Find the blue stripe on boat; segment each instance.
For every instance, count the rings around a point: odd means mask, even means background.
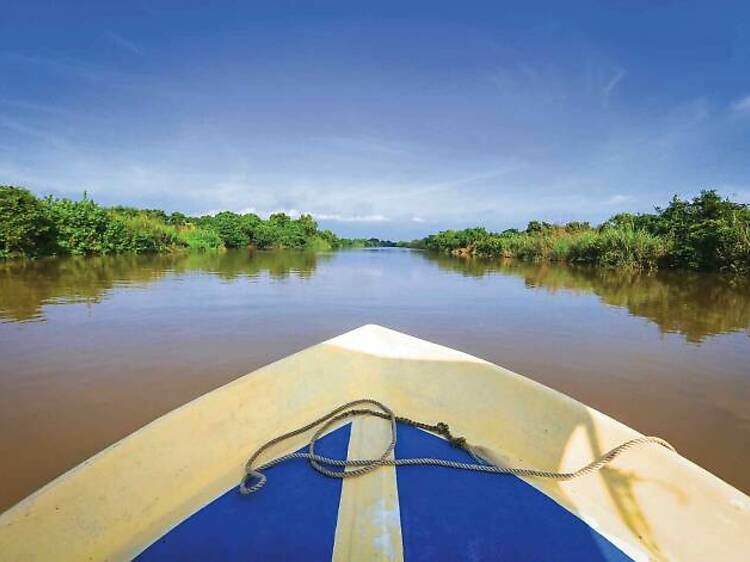
[[[516,477],[451,470],[437,467],[399,467],[397,474],[405,562],[441,560],[564,560],[620,562],[631,560],[607,540],[545,495]],[[290,461],[269,469],[267,486],[250,497],[241,496],[235,487],[181,523],[144,551],[136,560],[222,561],[331,560],[342,481],[323,477],[301,461]],[[396,458],[431,456],[471,462],[467,454],[452,447],[445,441],[413,427],[399,424]],[[346,458],[350,429],[348,424],[319,441],[320,454],[337,458]]]
[[[631,560],[606,539],[548,497],[517,477],[463,471],[434,467],[406,467],[397,468],[397,477],[405,562],[440,561],[524,560],[627,561]],[[446,441],[410,426],[399,426],[396,458],[421,457],[445,458],[466,462],[474,462],[468,454],[452,447]]]
[[[268,482],[261,491],[249,497],[243,496],[234,488],[206,506],[174,528],[136,558],[140,561],[259,561],[292,560],[331,561],[342,481],[321,476],[302,461],[288,461],[268,471]],[[346,458],[351,425],[347,424],[319,441],[320,454],[337,458]]]

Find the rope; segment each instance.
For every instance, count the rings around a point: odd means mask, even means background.
[[[246,496],[261,489],[268,481],[263,471],[278,464],[294,459],[306,459],[314,469],[327,477],[343,479],[356,477],[370,472],[382,466],[435,466],[453,469],[488,473],[552,479],[560,481],[569,480],[600,470],[624,452],[634,447],[647,444],[657,444],[675,452],[674,446],[659,437],[641,436],[622,443],[581,468],[567,472],[551,471],[525,467],[505,467],[494,464],[483,448],[471,445],[462,437],[455,437],[447,424],[440,422],[434,425],[395,415],[391,409],[376,400],[360,399],[343,404],[325,415],[306,425],[268,441],[251,455],[245,466],[245,474],[240,483],[240,492]],[[333,459],[315,454],[317,440],[332,426],[344,419],[364,415],[376,416],[389,421],[391,432],[391,439],[382,455],[376,459]],[[389,458],[396,446],[396,424],[400,422],[422,429],[446,438],[451,445],[469,453],[476,462],[467,463],[429,457],[398,459]],[[272,446],[319,426],[308,445],[308,452],[291,453],[254,467],[255,462],[262,453]],[[374,406],[377,410],[353,407],[362,405]],[[332,467],[340,467],[339,471]]]

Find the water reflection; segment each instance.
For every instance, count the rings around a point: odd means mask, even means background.
[[[732,332],[747,331],[750,336],[750,279],[697,272],[664,271],[651,273],[550,264],[509,261],[504,262],[422,253],[423,257],[435,263],[442,269],[473,277],[499,274],[523,277],[527,287],[531,289],[543,289],[552,293],[566,291],[597,294],[606,304],[625,308],[633,315],[654,321],[663,333],[681,333],[690,342],[699,343],[708,336]]]
[[[528,289],[541,289],[554,293],[565,291],[596,294],[608,305],[626,308],[632,315],[648,319],[656,324],[663,333],[681,333],[688,341],[697,343],[712,335],[733,332],[750,331],[750,279],[692,272],[672,272],[643,273],[549,264],[490,261],[418,252],[410,253],[417,262],[405,260],[402,252],[383,263],[385,268],[392,262],[394,276],[407,275],[405,268],[414,267],[427,260],[441,269],[468,277],[499,275],[522,277]],[[44,305],[59,303],[98,303],[116,286],[141,285],[160,280],[166,276],[205,272],[228,281],[265,275],[276,281],[292,276],[302,279],[312,278],[320,264],[342,255],[287,251],[267,252],[230,251],[217,253],[49,259],[0,263],[0,321],[13,322],[44,319]],[[454,291],[466,291],[468,287],[456,283]]]
[[[35,261],[15,261],[0,263],[0,321],[15,322],[43,319],[43,306],[47,304],[63,304],[76,303],[95,304],[100,302],[112,288],[118,285],[140,285],[159,280],[171,273],[208,272],[224,280],[233,280],[244,277],[251,278],[266,274],[273,279],[283,279],[293,275],[300,278],[310,278],[315,272],[318,262],[330,259],[331,255],[292,251],[278,252],[257,252],[234,251],[222,252],[156,255],[52,258]]]

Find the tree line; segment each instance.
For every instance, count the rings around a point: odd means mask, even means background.
[[[321,230],[312,216],[306,213],[295,219],[284,213],[274,213],[266,220],[253,213],[240,214],[226,211],[217,214],[193,217],[177,212],[169,214],[162,210],[101,206],[84,194],[81,199],[38,197],[22,187],[0,186],[0,258],[131,253],[162,253],[181,249],[204,250],[251,247],[260,249],[275,248],[322,251],[338,249],[389,246],[406,246],[457,255],[468,255],[486,258],[511,258],[534,261],[546,260],[640,269],[676,268],[750,273],[750,206],[721,197],[715,190],[705,190],[692,199],[673,198],[665,208],[657,207],[653,213],[619,213],[597,226],[579,221],[557,224],[536,220],[529,222],[525,230],[507,229],[500,232],[491,232],[482,227],[443,231],[409,243],[367,239],[344,239],[329,230]]]
[[[535,261],[544,260],[643,269],[676,268],[743,273],[750,273],[750,206],[721,197],[715,190],[703,190],[697,197],[684,200],[675,196],[664,209],[657,207],[654,213],[618,213],[597,227],[585,222],[570,222],[562,225],[539,221],[531,221],[525,230],[509,229],[499,232],[490,232],[481,227],[442,231],[411,243],[412,247],[460,255],[469,255],[487,258],[512,258]]]
[[[180,249],[207,250],[242,247],[303,249],[320,251],[351,247],[365,247],[393,244],[375,239],[344,239],[329,230],[321,230],[312,216],[308,214],[293,218],[284,213],[275,213],[265,220],[253,213],[239,214],[227,211],[212,215],[192,217],[176,212],[169,214],[159,209],[139,209],[121,206],[103,207],[84,194],[80,200],[50,197],[38,198],[27,189],[13,186],[0,186],[0,258],[31,257],[54,255],[101,255],[131,253],[161,253]]]

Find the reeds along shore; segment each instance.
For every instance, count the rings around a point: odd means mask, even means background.
[[[412,243],[412,246],[440,252],[489,258],[512,258],[537,261],[544,260],[641,269],[675,268],[750,273],[750,208],[746,205],[721,198],[714,190],[707,190],[691,200],[683,200],[675,196],[666,208],[657,208],[654,214],[617,214],[596,228],[585,222],[571,222],[561,226],[533,220],[524,231],[512,229],[497,233],[480,228],[443,231]]]

